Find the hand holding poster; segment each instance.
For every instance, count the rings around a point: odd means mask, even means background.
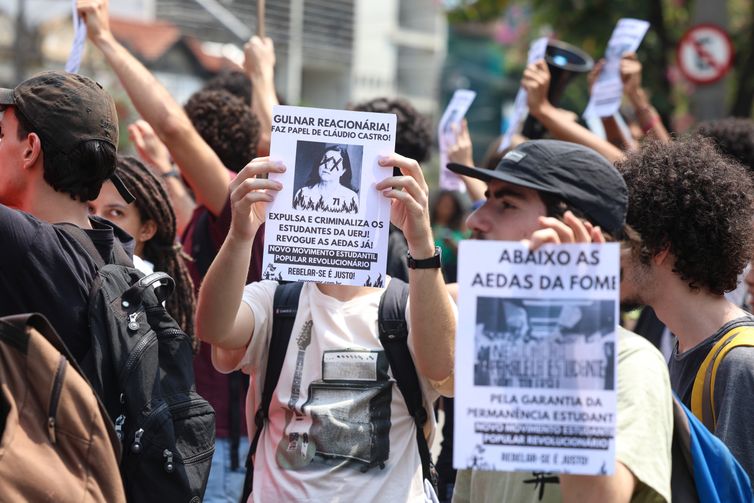
[[[456,343],[455,387],[454,467],[506,471],[539,471],[594,475],[613,473],[615,461],[616,395],[616,339],[619,301],[619,244],[546,245],[533,252],[519,242],[461,241],[459,253],[459,316]]]
[[[288,168],[284,174],[270,174],[270,179],[280,182],[284,186],[268,206],[266,215],[263,279],[317,282],[364,286],[384,286],[391,200],[375,189],[375,183],[392,175],[392,171],[378,165],[378,157],[394,151],[396,115],[284,106],[274,106],[270,154],[271,160],[280,161]]]
[[[622,99],[623,87],[620,72],[620,61],[624,54],[636,51],[640,44],[650,25],[646,21],[635,19],[625,18],[619,20],[609,40],[605,55],[605,64],[591,91],[590,100],[584,112],[585,117],[590,116],[609,117],[618,111]]]
[[[526,117],[528,111],[527,102],[527,94],[525,90],[520,87],[516,96],[514,104],[514,109],[510,119],[508,127],[497,151],[501,152],[510,146],[513,134],[517,132],[521,124]],[[537,61],[545,58],[548,40],[547,37],[542,37],[533,41],[530,46],[527,59],[527,65],[531,64]]]
[[[456,141],[456,133],[453,132],[459,130],[462,121],[466,113],[476,97],[476,92],[469,90],[460,89],[455,91],[440,121],[438,128],[438,139],[440,150],[440,174],[439,185],[441,189],[465,192],[466,188],[459,176],[447,169],[448,159],[447,148]]]

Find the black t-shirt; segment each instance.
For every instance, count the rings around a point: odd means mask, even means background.
[[[87,308],[90,288],[97,271],[97,266],[78,242],[64,230],[65,225],[46,223],[26,213],[0,205],[0,310],[0,316],[35,312],[43,314],[51,323],[75,358],[79,360],[86,354],[90,345]],[[101,219],[90,218],[93,229],[85,231],[103,257],[110,257],[116,237],[121,243],[130,256],[133,250],[133,240],[128,234],[112,224]]]
[[[408,273],[408,264],[407,260],[408,246],[406,239],[401,230],[390,223],[390,228],[388,245],[387,266],[387,274],[393,278],[400,279],[405,282],[409,282]]]
[[[733,327],[743,321],[749,321],[754,322],[754,317],[746,316],[731,321],[722,326],[714,335],[692,348],[682,353],[678,353],[677,343],[669,360],[669,370],[671,385],[672,389],[681,399],[686,406],[691,407],[691,397],[694,381],[699,368],[716,342]]]
[[[754,347],[738,347],[731,350],[718,366],[714,388],[714,407],[717,419],[714,434],[725,443],[749,475],[750,479],[754,482],[754,421],[750,420],[754,412]],[[683,353],[679,354],[676,346],[669,362],[669,371],[672,388],[690,409],[691,397],[695,376],[702,363],[716,342],[732,328],[743,323],[748,324],[754,323],[754,317],[744,316],[725,324],[711,337]]]

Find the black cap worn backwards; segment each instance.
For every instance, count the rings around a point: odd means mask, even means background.
[[[113,99],[98,83],[82,75],[58,71],[48,71],[36,75],[21,83],[12,89],[0,89],[0,105],[14,106],[37,132],[44,142],[50,142],[67,154],[84,141],[99,140],[109,143],[117,149],[119,131],[117,113]],[[113,175],[112,180],[124,199],[130,203],[134,199],[118,177]]]
[[[578,144],[554,140],[533,140],[521,144],[505,155],[494,170],[465,166],[450,162],[447,167],[453,172],[485,181],[498,180],[559,196],[576,209],[583,213],[591,222],[600,226],[606,231],[618,236],[624,225],[628,202],[627,188],[621,175],[613,165],[594,150]]]

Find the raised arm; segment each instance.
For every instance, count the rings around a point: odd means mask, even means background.
[[[110,30],[107,0],[77,0],[78,13],[85,21],[89,38],[102,53],[106,60],[118,77],[139,114],[151,125],[158,136],[168,148],[173,158],[196,195],[197,201],[204,205],[215,215],[219,215],[227,201],[230,176],[218,157],[197,132],[181,107],[162,84],[134,57],[116,40]]]
[[[409,269],[409,314],[410,330],[416,366],[420,374],[434,381],[442,381],[452,374],[454,360],[454,339],[456,327],[456,318],[444,282],[441,270],[437,269]],[[418,162],[396,154],[380,158],[380,165],[384,167],[397,166],[403,175],[389,177],[377,184],[376,188],[392,199],[391,222],[402,230],[406,238],[411,256],[418,260],[432,257],[436,251],[429,221],[428,188]]]
[[[176,217],[176,229],[178,237],[182,235],[191,218],[196,205],[192,197],[181,179],[179,172],[173,167],[167,147],[159,139],[150,125],[145,121],[140,119],[128,127],[129,137],[136,149],[139,156],[150,169],[164,180]]]
[[[474,162],[472,154],[472,144],[466,119],[464,119],[459,127],[453,124],[452,129],[454,139],[453,143],[447,146],[447,156],[449,161],[468,166],[474,166]],[[483,200],[486,187],[486,183],[478,179],[470,177],[459,175],[465,185],[472,202]]]
[[[640,125],[645,134],[649,136],[653,136],[663,142],[670,142],[670,136],[662,122],[657,112],[651,104],[647,95],[641,84],[641,80],[642,66],[634,53],[628,53],[622,57],[620,69],[624,87],[624,94],[631,102],[635,110],[636,115]]]
[[[526,89],[528,96],[528,105],[531,114],[542,123],[554,138],[584,145],[598,152],[610,161],[614,162],[624,157],[622,151],[607,141],[599,137],[576,122],[569,120],[565,120],[563,114],[548,101],[547,94],[550,83],[550,75],[547,65],[544,60],[540,60],[527,66],[522,79],[521,85]]]
[[[269,38],[262,38],[254,36],[244,45],[244,70],[252,82],[252,107],[260,123],[260,136],[257,146],[258,155],[269,155],[272,124],[272,107],[278,103],[274,80],[275,55],[273,41]]]
[[[637,146],[631,137],[626,135],[619,125],[614,114],[613,116],[601,117],[607,140],[614,145],[622,150],[627,151],[634,150]],[[605,64],[605,59],[599,59],[587,76],[588,86],[591,94],[592,89]]]
[[[273,199],[271,192],[280,190],[281,186],[279,182],[256,177],[271,172],[284,172],[282,164],[272,162],[267,158],[258,158],[251,161],[231,183],[231,197],[232,219],[230,232],[204,278],[198,297],[196,321],[196,334],[199,339],[212,345],[222,351],[215,351],[217,368],[230,370],[236,366],[249,342],[254,329],[254,319],[251,309],[241,301],[254,238],[264,219],[266,204]]]

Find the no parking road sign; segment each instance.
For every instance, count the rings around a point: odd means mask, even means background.
[[[718,26],[711,24],[699,24],[689,29],[680,40],[677,50],[677,57],[679,66],[682,73],[687,79],[696,84],[710,84],[718,81],[729,71],[733,58],[733,46],[727,33]]]

